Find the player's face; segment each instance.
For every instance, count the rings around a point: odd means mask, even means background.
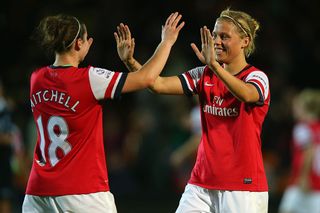
[[[212,34],[213,34],[214,40],[214,45],[216,56],[216,60],[221,63],[225,63],[227,64],[232,63],[232,61],[239,57],[245,57],[244,54],[244,39],[241,38],[236,26],[231,22],[230,22],[223,20],[217,20]]]

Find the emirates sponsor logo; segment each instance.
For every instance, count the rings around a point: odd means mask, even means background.
[[[238,108],[231,108],[223,107],[219,107],[212,105],[210,105],[206,104],[205,106],[204,104],[203,111],[204,113],[208,113],[216,116],[229,117],[234,117],[239,115]]]
[[[222,107],[224,100],[224,99],[219,96],[214,96],[212,99],[212,103],[204,105],[203,110],[204,113],[208,113],[216,116],[229,117],[234,117],[239,115],[239,109],[235,107],[231,108],[232,107]]]

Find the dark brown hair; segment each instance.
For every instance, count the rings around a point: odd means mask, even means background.
[[[83,38],[85,31],[86,33],[86,26],[82,23],[75,17],[67,15],[60,14],[53,16],[48,16],[42,19],[39,24],[36,30],[32,36],[32,39],[39,43],[48,53],[61,53],[65,52],[70,49],[74,41],[78,38]]]

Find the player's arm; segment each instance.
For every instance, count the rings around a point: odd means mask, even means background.
[[[164,26],[162,28],[162,40],[158,46],[154,54],[138,71],[129,73],[123,87],[122,92],[128,92],[137,90],[149,87],[153,85],[163,68],[168,58],[171,49],[177,38],[180,31],[184,25],[184,21],[179,24],[179,22],[182,16],[177,12],[170,15],[167,19]]]
[[[225,85],[234,96],[239,100],[246,103],[255,103],[259,101],[260,97],[259,93],[257,89],[253,84],[244,82],[239,79],[235,77],[225,70],[218,64],[215,68],[211,68],[224,83]]]
[[[155,93],[160,94],[176,95],[180,95],[184,94],[183,88],[180,80],[177,76],[163,77],[159,76],[155,81],[154,84],[149,87],[150,90]]]
[[[212,35],[207,27],[203,27],[200,31],[201,36],[202,48],[202,52],[197,54],[199,60],[204,59],[198,56],[203,56],[206,64],[208,65],[210,69],[214,71],[217,76],[223,81],[225,85],[234,96],[239,100],[243,102],[250,103],[255,103],[259,101],[260,97],[259,93],[257,89],[253,84],[244,82],[239,79],[235,77],[227,71],[217,62],[215,58],[214,43]]]
[[[124,64],[130,72],[134,72],[140,70],[142,66],[134,57],[135,40],[131,36],[130,28],[122,23],[117,27],[117,34],[115,31],[114,35],[116,42],[117,46],[117,50],[119,57]],[[149,85],[149,89],[155,93],[164,94],[183,94],[182,86],[178,77],[177,76],[167,77],[159,77],[155,81],[150,81],[155,83]],[[166,24],[171,22],[167,20]],[[164,31],[166,26],[164,26],[163,29]]]
[[[253,84],[244,82],[234,76],[225,70],[219,65],[221,64],[217,64],[213,69],[213,67],[211,68],[224,83],[225,85],[234,96],[239,100],[246,103],[255,103],[259,101],[260,97],[259,93],[257,89]]]

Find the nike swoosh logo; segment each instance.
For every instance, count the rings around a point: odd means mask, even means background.
[[[204,85],[207,86],[209,86],[210,87],[215,85],[207,82],[206,81]]]

